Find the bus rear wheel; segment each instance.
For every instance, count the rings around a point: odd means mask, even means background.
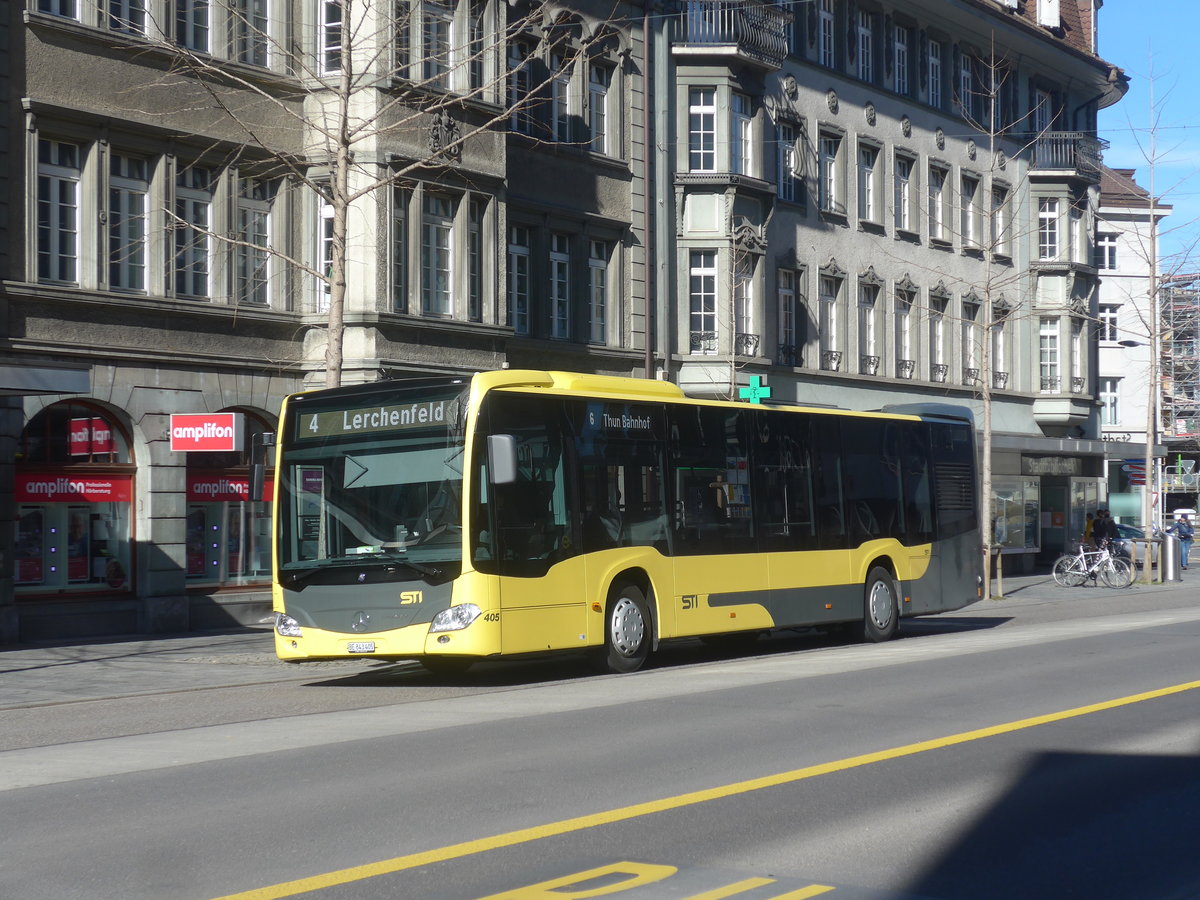
[[[898,630],[898,587],[890,572],[881,567],[875,567],[870,570],[866,581],[864,595],[864,618],[863,635],[865,640],[871,642],[882,642],[894,638]]]
[[[595,658],[601,671],[613,673],[627,673],[635,671],[642,666],[648,657],[651,643],[651,623],[648,604],[642,591],[634,584],[621,584],[611,592],[605,614],[605,644]]]

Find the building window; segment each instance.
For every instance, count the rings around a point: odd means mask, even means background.
[[[930,302],[928,326],[930,374],[930,380],[936,382],[945,382],[947,371],[945,337],[945,315],[948,304],[948,299],[940,297],[931,297]]]
[[[129,34],[146,35],[146,10],[143,0],[108,0],[107,8],[108,12],[108,28],[113,31]]]
[[[978,121],[978,96],[974,74],[976,59],[965,53],[960,56],[958,76],[959,94],[959,107],[962,116],[972,122]]]
[[[343,0],[321,0],[317,47],[320,74],[335,74],[341,70]]]
[[[1039,198],[1038,203],[1039,212],[1038,225],[1038,259],[1049,260],[1057,259],[1059,255],[1059,203],[1057,198]]]
[[[928,78],[928,103],[935,108],[943,108],[943,47],[938,41],[930,40],[927,46]]]
[[[532,134],[533,117],[530,107],[531,95],[533,88],[529,46],[520,40],[509,43],[507,53],[508,77],[507,101],[510,112],[510,127],[512,131],[524,134]]]
[[[981,305],[977,302],[964,299],[962,306],[961,334],[963,373],[963,384],[974,384],[979,376],[979,360],[982,350],[979,340],[979,322]]]
[[[240,178],[237,202],[237,245],[235,249],[235,299],[240,304],[267,306],[269,299],[268,291],[270,267],[271,214],[275,191],[274,182],[258,178]]]
[[[735,354],[746,356],[756,356],[758,349],[758,338],[754,323],[754,287],[755,257],[747,253],[739,253],[735,252],[734,277],[733,288],[734,310]]]
[[[915,164],[913,159],[897,154],[894,159],[893,203],[894,227],[899,231],[914,232],[914,194],[912,179]]]
[[[422,202],[422,241],[421,245],[422,297],[422,312],[427,315],[450,316],[453,312],[453,235],[456,200],[448,195],[427,191]]]
[[[909,50],[911,38],[911,29],[901,25],[894,26],[893,41],[894,90],[901,95],[908,96],[911,90],[910,57]]]
[[[1040,392],[1045,393],[1056,393],[1060,391],[1059,348],[1059,322],[1057,318],[1042,317],[1039,322],[1039,352]]]
[[[391,214],[391,230],[390,279],[393,311],[401,313],[408,311],[408,208],[410,194],[408,190],[399,186],[394,186],[392,191]]]
[[[915,359],[912,337],[912,318],[915,301],[915,292],[908,289],[896,289],[894,299],[894,315],[896,370],[897,377],[912,379]]]
[[[963,175],[961,181],[961,192],[960,196],[961,208],[961,236],[963,248],[978,248],[980,244],[980,220],[979,195],[980,187],[978,177]]]
[[[234,59],[239,62],[264,67],[269,64],[269,44],[268,35],[269,17],[268,0],[231,0],[230,15],[231,41]]]
[[[1010,373],[1007,356],[1007,342],[1006,338],[1007,318],[1004,312],[993,309],[994,317],[990,327],[991,353],[992,387],[996,389],[1003,389],[1009,387],[1008,381]]]
[[[37,262],[38,280],[46,282],[76,283],[78,279],[79,223],[78,193],[81,174],[81,149],[77,145],[46,139],[38,139],[37,211]]]
[[[753,175],[755,156],[753,150],[752,114],[750,100],[746,95],[734,93],[732,100],[731,171],[735,173]]]
[[[203,53],[209,52],[210,22],[209,23],[210,8],[208,0],[175,0],[175,39],[184,48]]]
[[[146,290],[147,226],[149,187],[149,165],[147,160],[113,152],[110,161],[108,220],[109,284],[114,290],[142,291]]]
[[[174,289],[177,296],[205,298],[210,296],[211,214],[215,174],[210,168],[190,165],[177,173],[173,229],[174,237]]]
[[[1101,406],[1101,425],[1106,426],[1118,426],[1120,422],[1120,378],[1099,378],[1099,398]]]
[[[1076,393],[1082,392],[1085,384],[1085,354],[1083,337],[1084,333],[1084,325],[1082,319],[1072,317],[1070,325],[1071,377],[1072,375],[1071,392]]]
[[[454,5],[446,0],[424,0],[420,6],[422,43],[421,54],[422,80],[426,85],[445,89],[448,85],[448,77],[451,61],[451,33],[454,16]]]
[[[994,254],[1005,256],[1011,256],[1011,210],[1009,192],[1006,188],[997,186],[992,188],[991,233],[991,249]]]
[[[78,19],[78,8],[76,0],[38,0],[37,8],[39,12],[74,19]]]
[[[469,321],[479,322],[483,321],[484,287],[484,220],[486,208],[486,201],[473,197],[469,202],[468,258],[468,304],[467,315]]]
[[[1097,269],[1113,271],[1117,270],[1117,245],[1118,235],[1114,233],[1098,233],[1096,239],[1094,264]]]
[[[715,143],[716,121],[715,88],[692,88],[689,92],[689,171],[715,171],[716,165]]]
[[[840,370],[840,358],[837,312],[838,297],[841,287],[842,279],[829,275],[820,275],[818,286],[819,320],[818,318],[820,365],[822,369],[836,371]]]
[[[878,170],[879,149],[873,146],[860,144],[858,152],[857,186],[858,192],[858,217],[860,221],[876,223],[880,221],[879,211]]]
[[[603,241],[591,240],[589,244],[589,324],[588,333],[590,343],[603,344],[607,342],[608,313],[608,267],[611,250],[609,244]]]
[[[780,123],[777,127],[777,141],[778,195],[780,199],[795,203],[801,195],[800,186],[799,157],[796,140],[796,129],[792,124]]]
[[[711,355],[718,352],[716,308],[717,254],[712,250],[693,250],[690,254],[689,277],[689,312],[690,352]]]
[[[797,273],[790,269],[779,269],[777,274],[778,336],[779,340],[778,357],[779,365],[796,366],[802,364],[802,345],[799,327],[800,317],[797,290]]]
[[[929,173],[928,216],[929,224],[929,238],[934,241],[948,242],[950,238],[948,230],[950,224],[949,191],[947,190],[948,170],[937,166],[930,166]]]
[[[859,355],[859,374],[876,375],[880,360],[877,341],[877,304],[879,288],[876,284],[860,283],[858,287],[858,333]]]
[[[569,340],[571,335],[570,297],[570,240],[568,235],[561,233],[555,233],[550,235],[550,251],[549,255],[550,273],[550,337],[560,340]]]
[[[835,21],[834,0],[819,0],[820,4],[818,17],[819,47],[819,63],[828,68],[833,68],[836,64],[835,41]]]
[[[551,140],[558,142],[568,142],[572,141],[571,126],[570,95],[571,69],[569,60],[559,54],[553,54],[551,58],[551,75],[549,87],[550,97],[549,109],[550,117]]]
[[[588,120],[590,139],[590,149],[595,153],[610,154],[608,128],[608,109],[609,97],[612,80],[612,71],[609,67],[593,63],[589,68],[588,101]]]
[[[846,212],[841,164],[842,137],[831,133],[821,133],[819,141],[819,204],[822,211],[841,214]]]
[[[530,232],[528,228],[520,226],[511,226],[509,230],[508,259],[508,291],[510,306],[510,320],[515,333],[527,336],[530,332],[531,281],[530,276]]]
[[[1120,306],[1116,304],[1100,304],[1098,311],[1098,340],[1108,342],[1115,342],[1119,340],[1118,321]]]
[[[1052,92],[1038,88],[1032,92],[1032,107],[1030,115],[1032,129],[1035,135],[1041,135],[1050,131],[1054,118],[1054,100]]]
[[[871,83],[874,79],[873,62],[874,53],[873,38],[873,17],[870,12],[859,10],[857,17],[857,73],[860,80]]]
[[[327,197],[321,196],[318,207],[317,246],[317,262],[318,270],[325,277],[317,279],[316,286],[317,290],[316,303],[318,312],[329,312],[332,291],[334,244],[334,207]]]

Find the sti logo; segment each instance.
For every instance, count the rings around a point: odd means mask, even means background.
[[[404,591],[400,593],[399,601],[400,605],[420,605],[423,601],[423,592],[418,590],[416,591]]]

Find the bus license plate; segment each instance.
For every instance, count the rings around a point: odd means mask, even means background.
[[[375,652],[375,642],[371,641],[363,641],[359,642],[349,642],[346,650],[350,653],[371,653]]]

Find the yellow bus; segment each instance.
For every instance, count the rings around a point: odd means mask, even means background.
[[[969,410],[947,405],[916,405],[866,412],[692,399],[667,382],[560,372],[505,370],[460,377],[418,377],[298,394],[285,400],[276,441],[273,599],[277,656],[292,661],[355,657],[418,660],[434,672],[460,672],[479,659],[586,649],[606,672],[634,672],[662,641],[815,626],[842,628],[872,642],[893,638],[900,617],[957,609],[980,597],[982,558],[977,516],[974,432]]]

